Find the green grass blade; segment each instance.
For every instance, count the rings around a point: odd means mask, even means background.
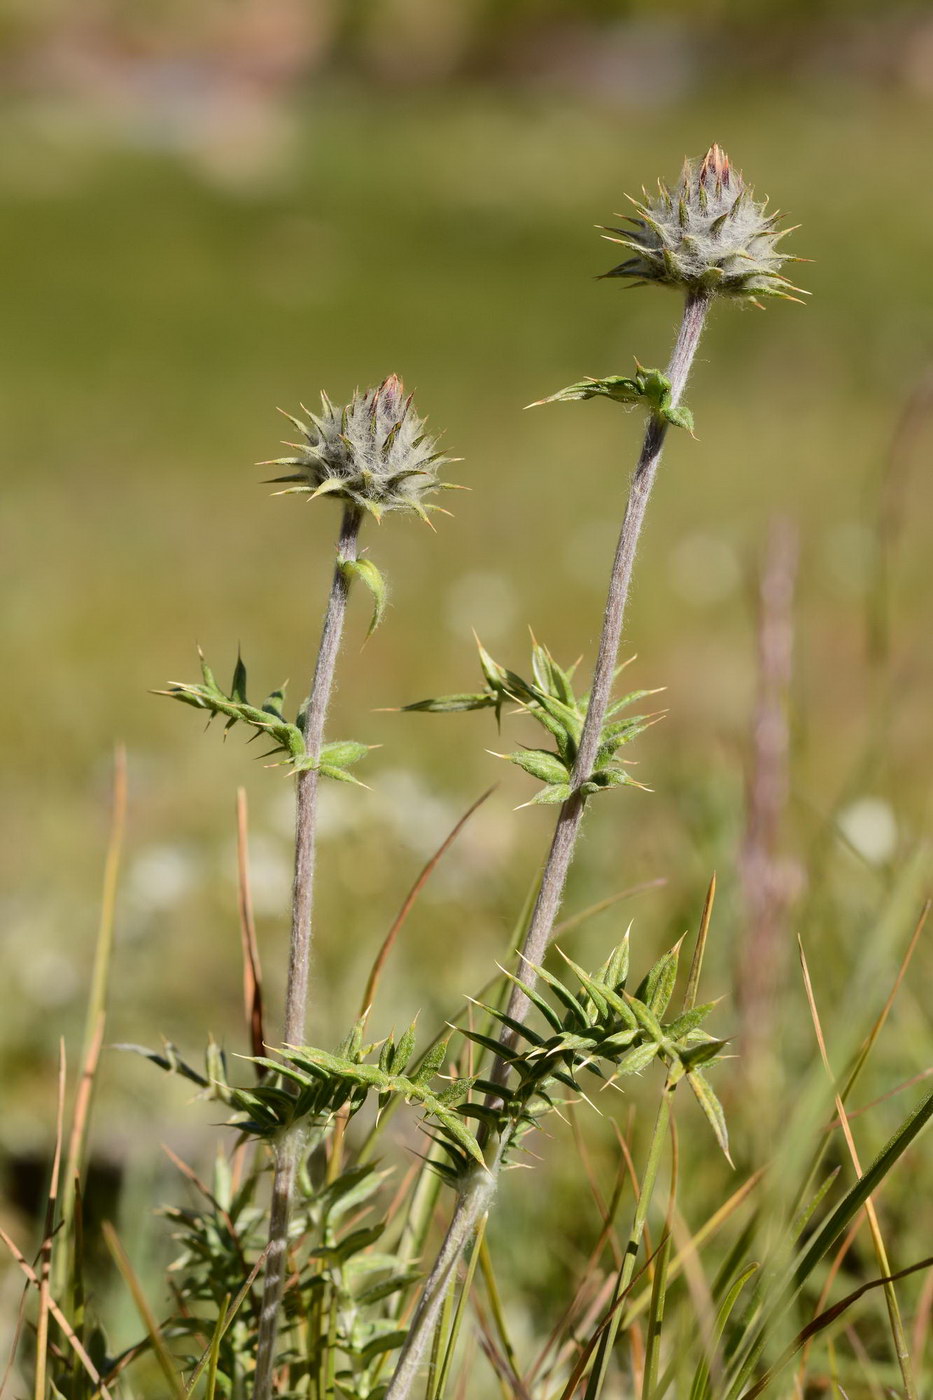
[[[866,1294],[874,1289],[891,1286],[896,1282],[917,1272],[933,1267],[933,1257],[929,1257],[892,1275],[880,1277],[865,1283],[816,1317],[800,1331],[775,1364],[767,1370],[751,1388],[743,1393],[740,1400],[756,1400],[784,1368],[813,1336],[826,1328]]]
[[[227,1294],[224,1298],[211,1341],[208,1364],[205,1400],[214,1400],[216,1388],[220,1345],[226,1326],[226,1314],[231,1295]]]
[[[845,1195],[815,1235],[776,1291],[726,1395],[726,1400],[733,1400],[741,1394],[761,1353],[771,1325],[799,1292],[815,1268],[843,1233],[854,1217],[933,1116],[933,1090],[905,1120],[863,1175]]]
[[[106,1220],[101,1227],[106,1245],[128,1290],[132,1297],[149,1338],[155,1356],[166,1380],[173,1400],[186,1400],[186,1391],[175,1362],[164,1341],[161,1328],[156,1320],[133,1268],[112,1224]]]
[[[757,1262],[750,1262],[740,1269],[731,1280],[718,1310],[711,1340],[711,1355],[703,1358],[698,1367],[691,1388],[689,1400],[711,1400],[711,1358],[717,1348],[740,1295],[748,1281],[760,1267]]]
[[[219,1334],[215,1333],[218,1347],[220,1342],[235,1318],[265,1262],[268,1249],[264,1249],[256,1261],[247,1278],[229,1306],[225,1305],[221,1310],[219,1322]],[[187,1399],[192,1393],[206,1366],[210,1366],[214,1347],[213,1337],[210,1346],[200,1358],[185,1388],[184,1394]]]
[[[668,1280],[668,1268],[671,1246],[671,1234],[666,1232],[657,1252],[647,1324],[647,1337],[641,1394],[642,1400],[651,1400],[657,1386],[661,1339]]]

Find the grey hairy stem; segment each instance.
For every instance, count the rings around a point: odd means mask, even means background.
[[[295,858],[290,945],[283,1040],[288,1045],[304,1044],[311,944],[319,773],[315,770],[301,771],[297,778]],[[278,1144],[270,1210],[269,1240],[257,1348],[254,1400],[269,1400],[272,1394],[280,1305],[284,1286],[289,1222],[296,1174],[304,1141],[300,1128],[287,1131]],[[350,583],[342,564],[356,559],[362,513],[356,506],[345,506],[337,549],[337,559],[303,726],[306,753],[317,756],[323,743],[324,727],[344,625]]]
[[[561,808],[532,917],[522,950],[522,979],[531,986],[537,978],[529,963],[540,964],[550,942],[580,824],[584,804],[578,788],[592,770],[610,698],[636,551],[648,501],[661,458],[668,424],[652,414],[633,476],[612,570],[591,694],[574,772],[574,791]],[[437,1260],[426,1282],[384,1400],[407,1400],[421,1369],[447,1288],[451,1285],[456,1266],[490,1205],[508,1140],[505,1133],[495,1149],[488,1173],[488,1184],[473,1176],[460,1194]],[[673,406],[680,402],[711,302],[706,294],[689,295],[667,373],[671,383]],[[514,987],[507,1013],[513,1020],[524,1020],[530,1005],[527,995]],[[507,1068],[501,1058],[493,1069],[493,1082],[502,1083]],[[515,1036],[506,1030],[499,1039],[507,1047]]]
[[[474,1170],[461,1191],[442,1246],[424,1286],[421,1297],[412,1319],[384,1400],[402,1400],[410,1394],[420,1374],[428,1344],[434,1331],[447,1290],[451,1286],[458,1262],[466,1251],[490,1205],[495,1191],[497,1168]]]
[[[614,558],[591,692],[573,776],[574,791],[561,806],[532,916],[521,952],[520,977],[532,987],[537,979],[531,964],[540,964],[550,943],[586,802],[579,789],[593,768],[611,694],[636,552],[648,502],[662,455],[668,422],[652,414],[648,422],[639,458],[631,481],[629,498]],[[708,295],[688,295],[677,340],[666,372],[671,384],[673,406],[681,400],[710,304]],[[523,991],[514,985],[507,1010],[511,1019],[523,1021],[531,1003]],[[504,1063],[499,1060],[492,1076],[499,1083],[504,1073]],[[500,1040],[508,1047],[514,1040],[514,1034],[506,1029]]]

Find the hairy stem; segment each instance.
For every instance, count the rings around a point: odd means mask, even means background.
[[[459,1260],[465,1252],[489,1208],[495,1189],[497,1171],[477,1168],[468,1178],[461,1191],[442,1246],[424,1286],[421,1297],[412,1319],[384,1400],[401,1400],[410,1395],[421,1372],[428,1346]]]
[[[653,414],[648,422],[642,447],[631,481],[629,498],[614,558],[589,703],[573,775],[573,792],[561,806],[535,906],[522,949],[521,979],[533,986],[536,977],[530,964],[540,964],[550,943],[583,813],[584,799],[579,788],[592,771],[611,694],[636,552],[650,495],[661,459],[668,423]],[[671,382],[673,403],[676,407],[683,393],[709,308],[709,297],[699,294],[688,296],[677,340],[666,373]],[[507,1014],[514,1020],[524,1020],[530,1003],[522,989],[513,987]],[[500,1081],[505,1068],[500,1060],[492,1077]],[[510,1044],[512,1034],[506,1030],[502,1044]]]
[[[297,778],[295,859],[291,931],[283,1040],[288,1045],[304,1044],[312,926],[319,773],[313,769],[301,772]],[[288,1234],[294,1187],[303,1141],[301,1129],[291,1129],[284,1134],[277,1147],[270,1213],[269,1239],[257,1349],[254,1400],[269,1400],[272,1394],[280,1306],[285,1280]],[[337,559],[303,726],[306,752],[316,757],[322,746],[326,715],[333,687],[335,668],[344,626],[350,582],[342,565],[356,559],[362,512],[350,504],[344,510],[337,550]]]
[[[592,770],[610,698],[634,562],[647,504],[661,458],[667,427],[667,422],[653,415],[649,420],[633,478],[613,565],[591,693],[574,772],[574,791],[561,808],[530,924],[524,940],[522,979],[533,985],[536,976],[528,963],[540,963],[550,942],[577,836],[584,806],[579,787]],[[453,1270],[489,1207],[508,1142],[508,1130],[496,1145],[489,1167],[489,1183],[484,1193],[470,1188],[462,1191],[435,1264],[427,1279],[384,1400],[407,1400],[420,1370]],[[668,369],[674,406],[681,400],[710,304],[706,294],[687,297],[683,318]],[[524,1020],[530,1004],[524,992],[515,987],[508,1006],[508,1015],[515,1020]],[[501,1058],[492,1070],[493,1081],[502,1083],[507,1069]],[[507,1047],[514,1037],[507,1029],[499,1039]]]

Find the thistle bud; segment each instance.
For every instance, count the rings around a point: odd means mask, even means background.
[[[438,468],[454,460],[438,450],[437,440],[426,432],[425,421],[417,415],[399,377],[392,375],[377,387],[355,393],[349,404],[338,409],[323,392],[321,414],[315,415],[301,405],[307,421],[285,414],[301,433],[302,442],[285,444],[296,449],[297,455],[260,464],[292,468],[288,474],[272,480],[291,484],[278,494],[330,495],[354,504],[379,519],[385,511],[411,510],[427,521],[429,512],[443,509],[424,498],[438,489],[455,489],[438,478]]]
[[[678,188],[672,191],[660,181],[657,199],[631,200],[637,214],[622,216],[630,227],[607,228],[604,236],[630,250],[633,255],[604,276],[633,279],[633,286],[654,282],[681,288],[688,293],[701,293],[753,300],[763,296],[800,300],[791,294],[801,291],[779,272],[784,261],[801,261],[778,252],[778,242],[792,229],[776,230],[779,213],[767,213],[767,200],[759,202],[718,145],[713,145],[701,163],[685,161]]]

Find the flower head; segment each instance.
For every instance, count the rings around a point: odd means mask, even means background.
[[[334,495],[380,518],[385,511],[406,510],[428,519],[428,512],[443,509],[424,498],[437,489],[454,489],[437,478],[438,467],[453,460],[438,450],[437,439],[428,434],[398,376],[392,375],[377,387],[355,393],[349,404],[338,409],[323,392],[321,414],[315,415],[301,405],[308,421],[285,414],[301,433],[302,442],[285,444],[296,449],[296,455],[261,464],[292,468],[288,474],[273,480],[291,484],[279,494]]]
[[[778,242],[792,229],[776,230],[779,213],[767,213],[767,201],[759,202],[719,146],[714,144],[701,162],[685,161],[678,188],[672,191],[660,181],[657,199],[631,200],[637,214],[623,216],[630,228],[606,228],[607,239],[629,249],[632,255],[604,276],[631,278],[634,285],[656,282],[694,293],[705,293],[755,301],[762,295],[797,300],[792,294],[799,291],[779,270],[788,257],[778,250]]]

